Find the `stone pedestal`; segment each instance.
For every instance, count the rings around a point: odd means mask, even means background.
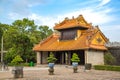
[[[73,68],[73,72],[76,73],[77,73],[78,68],[76,67],[78,66],[74,67]]]
[[[54,75],[54,68],[49,68],[48,71],[49,71],[49,75]]]

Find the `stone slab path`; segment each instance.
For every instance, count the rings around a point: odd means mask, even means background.
[[[54,75],[48,75],[48,67],[25,67],[24,70],[24,78],[14,79],[13,78],[13,73],[12,75],[11,70],[12,68],[9,69],[9,71],[0,71],[0,80],[120,80],[120,72],[110,71],[94,70],[95,69],[85,71],[84,68],[84,67],[79,66],[78,69],[78,73],[73,73],[72,67],[71,66],[67,66],[63,65],[65,66],[55,66],[55,70]]]

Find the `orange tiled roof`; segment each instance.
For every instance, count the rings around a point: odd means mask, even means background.
[[[78,18],[69,20],[68,19],[63,21],[63,22],[55,26],[54,29],[58,30],[61,29],[70,28],[82,26],[85,28],[85,27],[89,29],[84,30],[81,34],[80,37],[79,37],[75,40],[65,40],[59,41],[60,35],[54,34],[50,36],[45,40],[38,44],[33,47],[33,50],[36,51],[64,51],[73,50],[88,49],[94,49],[103,50],[107,50],[107,48],[103,45],[97,44],[93,44],[90,42],[94,39],[98,32],[99,32],[101,36],[102,36],[106,43],[108,40],[100,30],[98,27],[94,27],[90,24],[87,23],[82,16],[81,14]],[[76,21],[76,20],[79,21],[80,24],[77,24]],[[77,25],[78,25],[79,26],[74,26]]]
[[[86,22],[82,15],[78,16],[77,18],[73,18],[71,19],[65,18],[65,20],[64,21],[60,23],[55,25],[54,29],[58,30],[63,29],[72,28],[76,27],[89,28],[90,26],[90,24]]]
[[[38,51],[57,51],[70,50],[86,49],[89,47],[86,45],[87,40],[86,42],[85,39],[86,41],[86,36],[82,36],[76,40],[71,40],[61,41],[57,41],[59,40],[59,36],[55,36],[53,34],[50,38],[49,36],[49,39],[42,43],[37,45],[33,48],[33,50]]]
[[[35,51],[58,51],[73,50],[88,49],[94,49],[103,50],[107,50],[107,48],[103,45],[98,45],[90,44],[90,39],[87,37],[91,35],[89,33],[85,33],[83,34],[78,38],[75,40],[71,40],[59,41],[59,37],[61,36],[57,35],[53,35],[51,36],[41,43],[37,45],[32,49]]]
[[[90,44],[89,48],[94,49],[103,50],[107,50],[107,48],[103,45],[98,45]]]

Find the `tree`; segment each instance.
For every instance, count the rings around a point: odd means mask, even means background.
[[[11,58],[13,58],[13,56],[12,56],[8,54],[15,54],[14,56],[17,54],[18,55],[20,55],[24,60],[24,61],[28,62],[26,61],[33,59],[35,60],[35,55],[33,51],[32,50],[33,45],[35,42],[31,40],[31,35],[36,31],[36,27],[38,26],[35,25],[33,20],[30,20],[25,18],[22,20],[17,20],[13,22],[5,33],[5,38],[7,43],[6,44],[8,51],[8,53],[6,53],[5,61],[6,60],[10,62]],[[36,39],[35,37],[34,39]]]
[[[4,34],[4,33],[8,27],[8,26],[9,25],[0,23],[0,40],[1,40],[1,39]],[[1,42],[1,41],[0,41],[0,42]]]
[[[11,24],[13,25],[1,24],[0,25],[0,30],[1,32],[1,27],[4,32],[3,37],[4,35],[4,48],[7,52],[8,51],[5,55],[4,61],[5,60],[7,62],[11,62],[11,61],[16,55],[20,55],[21,56],[23,60],[27,62],[33,60],[31,61],[35,61],[36,55],[32,50],[34,44],[38,43],[45,38],[52,34],[52,32],[53,32],[51,28],[50,30],[48,26],[43,26],[37,27],[39,26],[35,25],[34,20],[29,20],[28,18],[24,18],[21,20],[16,20]]]
[[[25,61],[27,62],[30,56],[29,56],[32,52],[32,46],[33,46],[31,42],[30,43],[30,39],[27,35],[23,34],[20,34],[19,36],[18,34],[14,40],[15,44],[16,44],[15,47],[17,48],[17,52],[16,53],[22,56]]]
[[[5,41],[9,38],[6,38],[6,32],[10,26],[8,24],[4,24],[0,23],[0,28],[2,31],[3,40],[4,46],[4,50],[7,50],[8,49],[8,45],[7,44],[9,43],[9,39],[8,41]],[[1,35],[1,31],[0,33]],[[1,44],[1,40],[0,42]]]
[[[23,18],[23,20],[17,20],[12,23],[12,25],[18,29],[20,33],[28,33],[26,32],[30,33],[34,31],[34,29],[35,31],[37,26],[34,24],[34,20],[30,20],[26,18]]]
[[[0,41],[1,45],[0,43],[1,53],[1,62],[3,62],[4,58],[4,53],[3,55],[4,48],[3,46],[5,45],[3,44],[4,42],[3,38],[4,40],[3,36],[4,38],[4,30],[5,32],[8,25],[6,24],[4,24],[0,23]]]
[[[0,26],[0,41],[1,39],[1,38],[3,34],[2,28]]]
[[[6,53],[4,57],[4,61],[7,63],[10,63],[15,56],[17,56],[16,50],[17,52],[16,48],[13,47],[9,49],[7,53]]]
[[[9,27],[7,26],[9,25],[5,24],[0,23],[0,38],[1,38],[4,32],[5,31],[7,31],[5,30]]]
[[[40,33],[41,37],[42,40],[46,38],[53,33],[52,29],[48,29],[50,28],[47,26],[39,26]]]
[[[33,41],[31,37],[31,36],[35,38],[33,39],[36,39],[36,37],[34,37],[33,33],[34,35],[34,31],[35,33],[37,29],[35,28],[38,26],[35,25],[33,20],[30,20],[26,18],[22,19],[24,20],[17,20],[12,23],[13,27],[15,28],[18,33],[15,37],[13,41],[14,41],[15,44],[17,49],[19,50],[17,51],[19,55],[23,56],[22,57],[26,62],[31,59],[35,58],[35,54],[33,54],[32,49],[33,45],[35,42],[34,41],[36,40]]]
[[[16,45],[15,44],[14,40],[19,33],[19,31],[17,31],[17,29],[12,26],[10,26],[4,33],[4,42],[5,46],[4,46],[6,50],[7,50],[12,47]]]

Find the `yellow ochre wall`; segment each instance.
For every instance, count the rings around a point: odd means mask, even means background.
[[[105,44],[105,40],[104,39],[101,35],[100,33],[97,33],[94,37],[91,43],[97,45],[104,45]]]

